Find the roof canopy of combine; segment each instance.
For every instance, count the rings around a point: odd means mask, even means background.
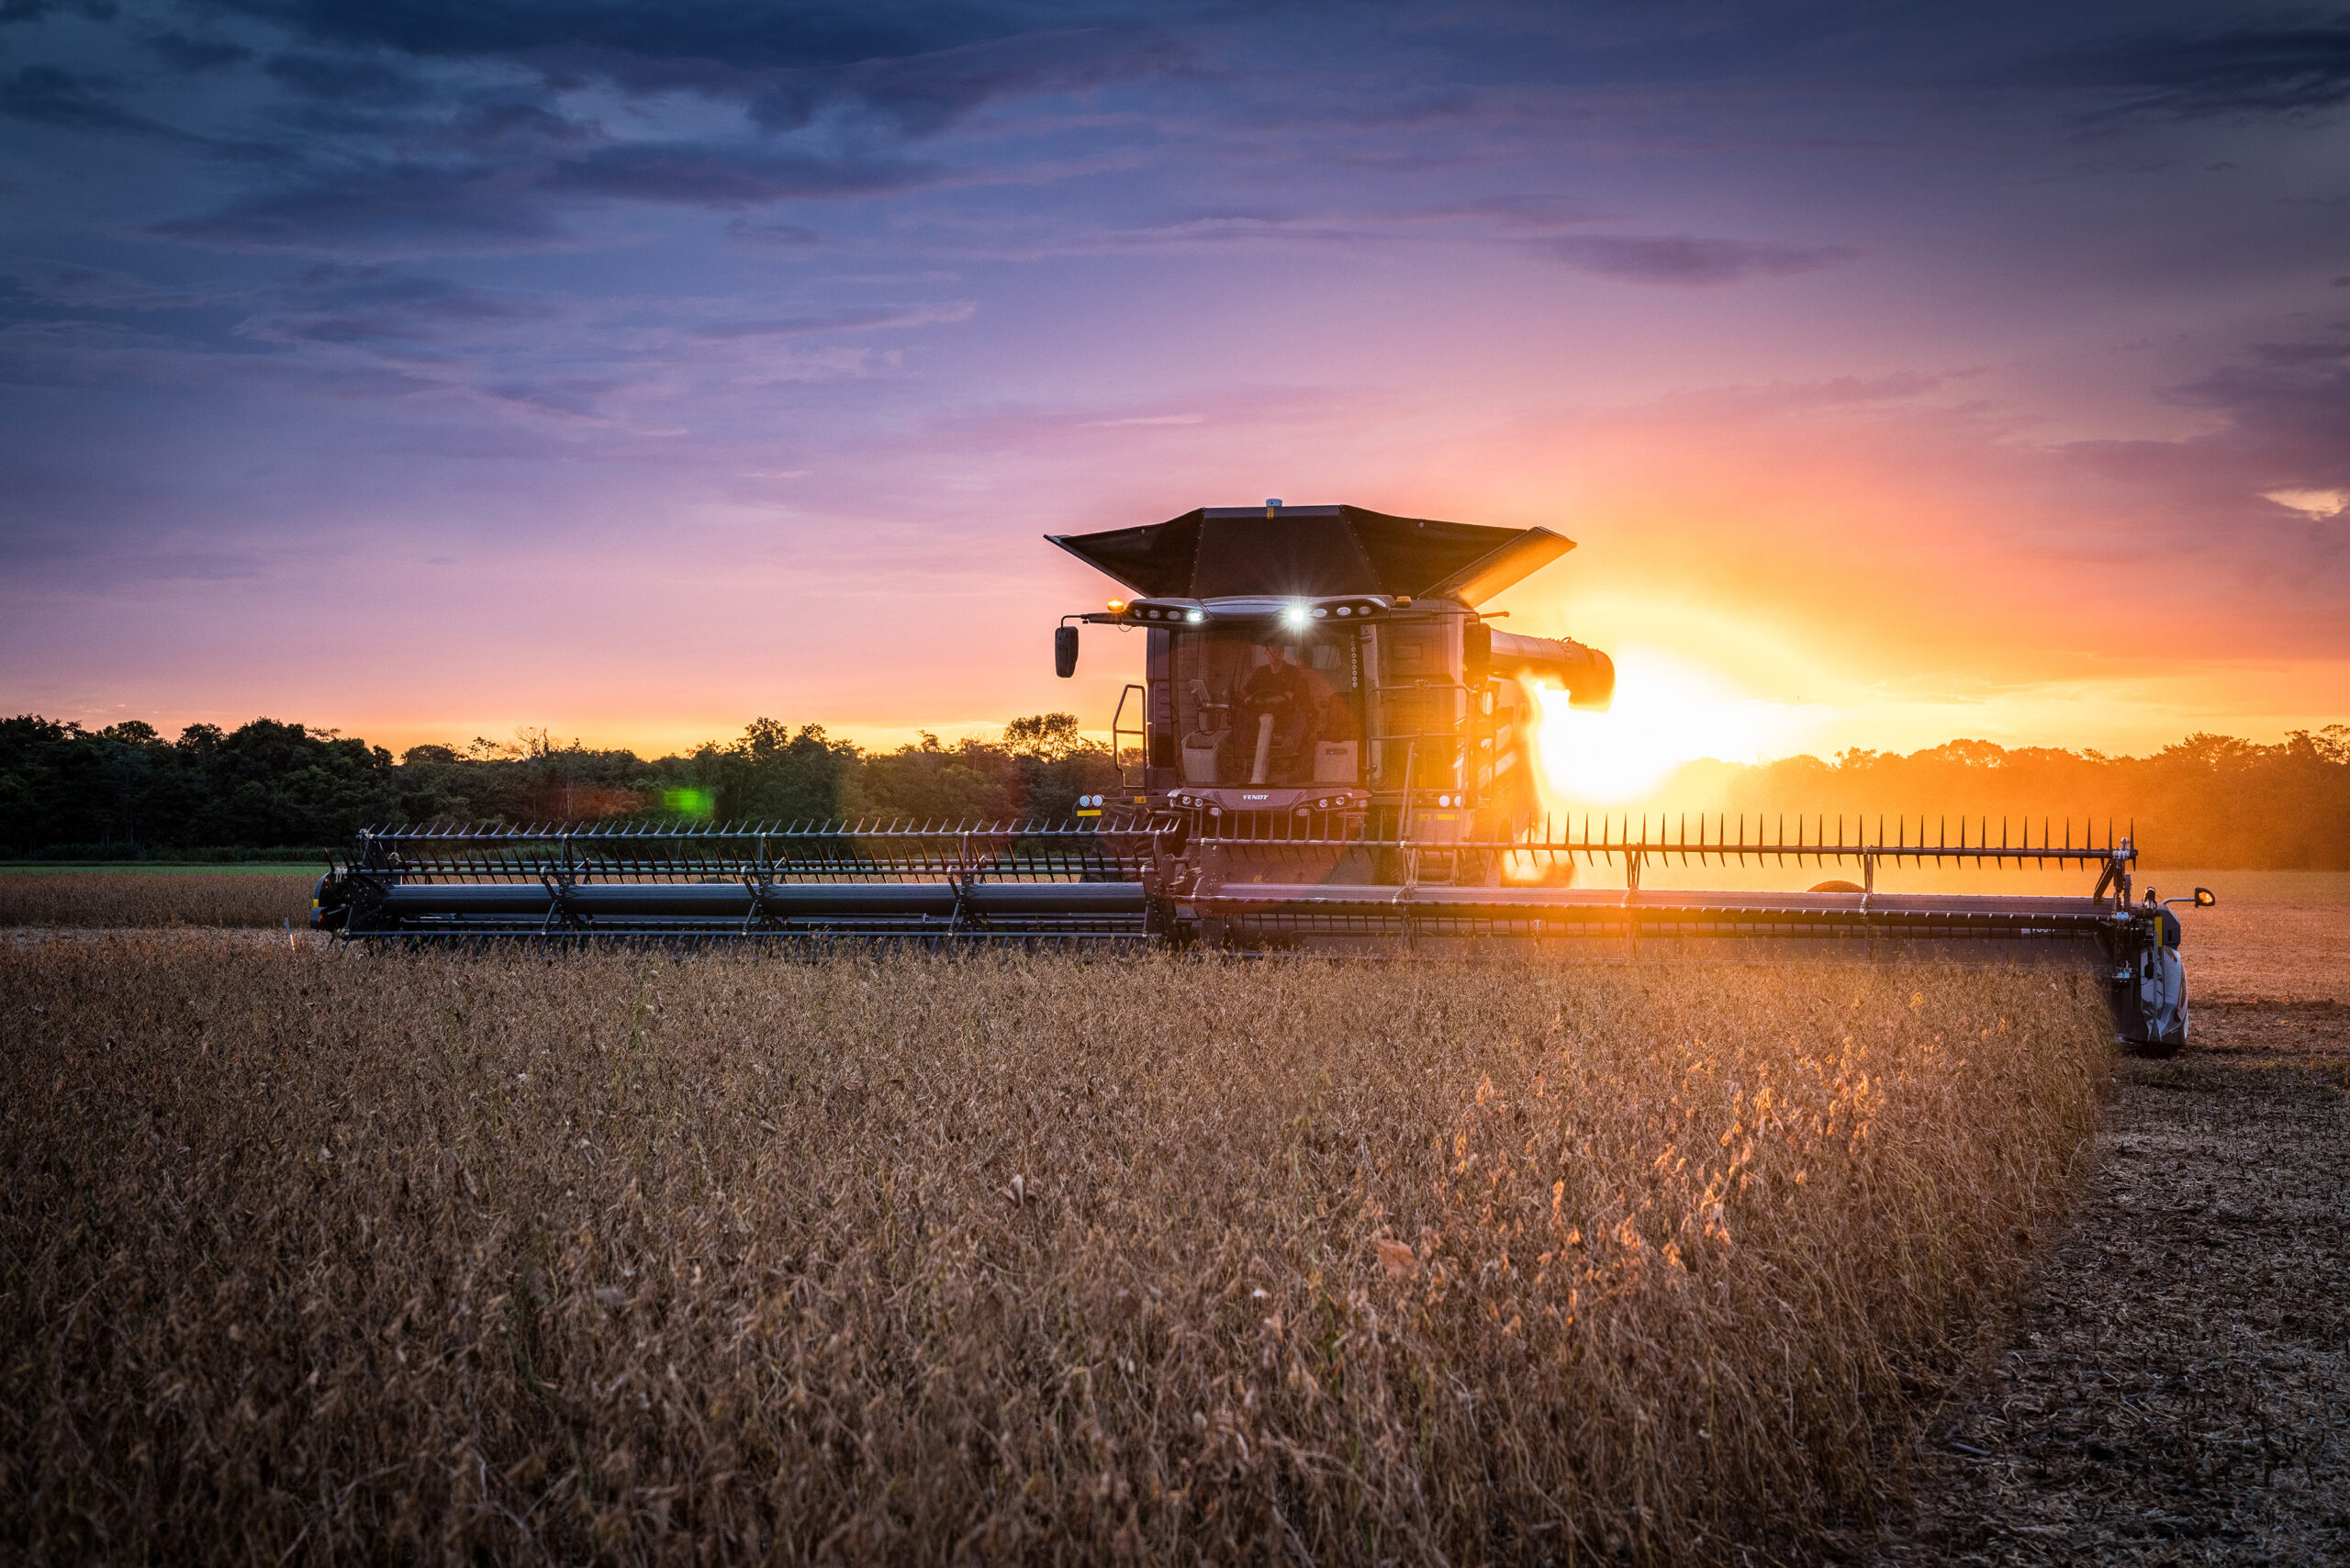
[[[1388,515],[1352,506],[1198,509],[1163,523],[1080,535],[1046,535],[1049,540],[1144,597],[1211,599],[1237,596],[1316,597],[1369,594],[1448,599],[1473,607],[1574,548],[1573,542],[1545,528],[1510,529]]]

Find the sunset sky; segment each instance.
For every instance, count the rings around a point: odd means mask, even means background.
[[[1716,756],[1923,746],[1954,737],[2143,751],[2201,729],[2268,739],[2350,714],[2350,12],[2323,6],[1408,4],[756,4],[744,0],[6,0],[0,42],[0,709],[84,722],[301,720],[398,747],[532,726],[655,754],[772,716],[881,744],[1066,707],[1101,729],[1140,644],[1091,629],[1078,681],[1053,678],[1047,630],[1114,588],[1038,538],[1280,498],[1568,533],[1581,548],[1502,599],[1514,631],[1572,634],[1616,653],[1641,721]]]

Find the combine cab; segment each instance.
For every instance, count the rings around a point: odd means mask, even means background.
[[[1478,606],[1574,547],[1558,533],[1402,518],[1344,506],[1287,508],[1201,509],[1166,523],[1051,540],[1118,582],[1132,596],[1064,621],[1054,635],[1058,673],[1075,673],[1081,624],[1143,633],[1145,681],[1125,689],[1112,727],[1125,788],[1078,801],[1065,821],[952,825],[808,823],[659,828],[408,829],[371,832],[319,885],[313,924],[353,937],[430,943],[521,937],[560,941],[829,938],[1202,945],[1243,949],[1617,954],[1735,937],[1862,951],[1936,949],[2085,958],[2103,971],[2121,1038],[2156,1053],[2184,1043],[2187,1017],[2177,917],[2151,890],[2133,902],[2129,837],[1982,827],[1897,823],[1775,826],[1721,819],[1560,823],[1542,814],[1535,784],[1535,688],[1560,688],[1575,708],[1606,709],[1613,699],[1613,663],[1582,643],[1504,632]],[[2098,872],[2093,893],[2071,898],[1898,894],[1876,890],[1878,868],[1927,862],[2082,867]],[[1643,868],[1693,863],[1841,868],[1860,877],[1785,894],[1643,890]]]
[[[1505,867],[1486,846],[1522,840],[1535,823],[1532,686],[1561,687],[1575,707],[1606,710],[1616,680],[1608,656],[1574,642],[1505,633],[1475,607],[1574,547],[1560,534],[1401,518],[1343,506],[1289,508],[1206,509],[1156,526],[1051,540],[1124,584],[1136,596],[1070,621],[1144,632],[1147,682],[1126,689],[1113,732],[1140,755],[1126,808],[1181,824],[1187,842],[1250,844],[1255,851],[1201,868],[1213,880],[1497,885]],[[1061,675],[1075,669],[1078,628],[1065,622],[1055,651]],[[1330,856],[1334,844],[1363,847]]]

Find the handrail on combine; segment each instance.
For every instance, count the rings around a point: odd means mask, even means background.
[[[1147,688],[1141,684],[1128,683],[1123,689],[1113,716],[1112,734],[1112,764],[1118,770],[1121,787],[1131,791],[1147,788],[1148,760],[1148,718]],[[1142,718],[1130,726],[1125,722],[1128,703],[1138,697],[1144,700],[1136,705],[1142,710]],[[1128,754],[1122,742],[1128,734],[1136,738],[1136,744],[1133,753],[1138,760],[1131,770],[1125,760]]]

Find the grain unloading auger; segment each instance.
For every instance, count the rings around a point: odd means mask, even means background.
[[[2187,1017],[2177,918],[2151,891],[2132,902],[2131,837],[2072,825],[1947,824],[1799,822],[1794,833],[1742,818],[1551,820],[1539,810],[1533,748],[1538,687],[1563,689],[1573,708],[1606,709],[1613,700],[1613,663],[1582,643],[1502,632],[1477,606],[1574,547],[1561,535],[1271,502],[1262,509],[1202,509],[1166,523],[1051,540],[1118,581],[1135,597],[1065,620],[1054,637],[1058,674],[1075,672],[1080,622],[1144,633],[1145,680],[1125,689],[1112,725],[1122,790],[1080,800],[1063,820],[986,823],[765,823],[390,829],[370,832],[319,885],[313,924],[359,938],[424,944],[503,939],[1161,943],[1236,948],[1547,954],[1655,951],[1732,936],[1846,952],[1977,952],[2085,959],[2103,973],[2121,1037],[2152,1051],[2183,1043]],[[1880,868],[1930,865],[2095,868],[2095,891],[2080,898],[1898,893],[1877,890]],[[1690,865],[1845,868],[1860,876],[1785,893],[1643,889],[1644,868]]]

